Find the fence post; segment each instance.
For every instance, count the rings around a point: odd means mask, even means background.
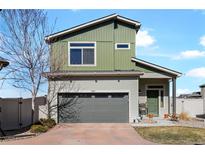
[[[184,112],[184,100],[181,101],[182,104],[181,108],[182,106],[181,111],[182,112]]]
[[[18,99],[19,109],[18,111],[19,115],[19,126],[21,129],[22,125],[22,116],[21,111],[22,113],[22,107],[21,109],[22,105],[21,107],[22,103],[22,98],[20,98]]]
[[[3,136],[7,136],[6,135],[2,129],[1,126],[2,128],[1,123],[1,118],[0,120],[0,131]],[[1,105],[0,108],[0,115],[2,111]],[[0,99],[1,99],[1,98],[0,97]]]

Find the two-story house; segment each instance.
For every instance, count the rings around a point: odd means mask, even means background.
[[[176,78],[182,74],[178,72],[140,59],[135,57],[136,45],[136,35],[141,25],[138,21],[133,20],[116,14],[112,14],[59,32],[46,36],[45,40],[50,46],[51,65],[50,72],[43,73],[49,80],[49,90],[48,99],[53,98],[53,93],[58,96],[52,100],[52,104],[57,106],[53,117],[59,122],[86,122],[90,123],[99,122],[121,122],[136,122],[139,117],[139,104],[146,103],[148,111],[156,116],[162,116],[166,113],[176,113]],[[171,88],[173,99],[168,96]]]

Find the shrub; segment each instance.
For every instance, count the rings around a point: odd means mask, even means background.
[[[168,119],[169,118],[169,114],[164,114],[164,119]]]
[[[147,115],[149,118],[153,118],[154,116],[155,115],[150,113]]]
[[[189,113],[183,112],[179,114],[179,119],[182,120],[190,120],[190,118],[188,114]]]
[[[169,120],[174,121],[178,121],[179,117],[175,114],[172,114],[171,117],[171,119]]]
[[[54,127],[56,124],[55,120],[53,119],[46,119],[42,118],[41,120],[40,118],[40,122],[42,125],[47,127],[50,128]]]
[[[46,126],[41,125],[37,124],[33,125],[31,127],[31,132],[34,133],[43,133],[48,131],[48,127]]]

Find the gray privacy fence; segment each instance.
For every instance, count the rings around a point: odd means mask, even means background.
[[[176,101],[176,112],[179,114],[183,112],[187,112],[191,117],[196,117],[196,115],[201,114],[203,114],[203,99],[201,98],[184,98],[186,99],[181,98],[177,98]]]
[[[5,99],[0,98],[0,125],[1,129],[6,130],[11,130],[20,129],[27,126],[31,125],[32,121],[32,109],[31,98],[24,99],[22,98],[3,98]],[[36,117],[35,116],[36,122],[39,118],[39,105],[45,105],[46,101],[46,97],[38,97],[37,96],[36,101],[37,106],[35,110],[36,114],[35,113]]]

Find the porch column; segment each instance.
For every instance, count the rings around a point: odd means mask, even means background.
[[[173,112],[171,113],[176,114],[176,77],[173,77],[172,80],[172,99],[173,109],[172,107],[173,111]]]
[[[168,84],[169,88],[168,89],[168,114],[172,113],[171,112],[171,108],[170,110],[171,106],[171,104],[170,101],[171,101],[170,98],[171,100],[170,91],[171,86],[170,85],[171,81],[169,79]]]

